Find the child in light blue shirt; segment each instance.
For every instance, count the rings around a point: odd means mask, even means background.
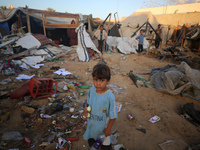
[[[138,54],[140,57],[142,50],[143,52],[143,45],[144,37],[146,37],[146,35],[143,35],[143,30],[140,30],[140,35],[135,39],[138,40],[139,44],[138,45]]]
[[[98,64],[94,66],[92,76],[93,76],[93,80],[94,86],[90,89],[88,93],[87,102],[91,107],[90,117],[88,120],[88,122],[86,130],[83,136],[84,139],[89,141],[88,142],[90,147],[93,145],[98,135],[103,134],[105,134],[106,138],[101,147],[102,150],[112,150],[111,141],[111,136],[110,138],[111,133],[111,129],[114,123],[116,118],[118,117],[116,104],[115,103],[115,98],[112,92],[107,88],[107,84],[109,84],[111,74],[110,72],[110,68],[106,65],[102,64]],[[84,111],[85,116],[87,116],[88,112],[85,108]]]

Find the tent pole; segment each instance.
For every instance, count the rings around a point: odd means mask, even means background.
[[[168,26],[168,28],[166,40],[166,48],[167,46],[168,36],[169,34],[170,26]]]
[[[157,36],[158,36],[160,41],[162,41],[162,40],[155,30],[148,21],[149,26],[152,28],[156,35]]]
[[[110,15],[109,21],[106,32],[108,33],[109,27],[110,26],[111,14]]]
[[[109,16],[111,16],[111,12],[106,18],[102,24],[104,25]]]
[[[0,12],[0,15],[5,19],[7,18]]]
[[[144,23],[144,24],[135,31],[131,37],[131,39],[134,35],[135,37],[136,32],[138,32],[147,22]]]
[[[27,20],[28,32],[31,33],[30,19],[29,15],[28,6],[26,4],[26,14]]]

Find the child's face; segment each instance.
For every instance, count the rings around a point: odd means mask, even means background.
[[[143,35],[143,31],[140,31],[140,34]]]
[[[102,93],[106,91],[107,89],[107,84],[109,84],[109,81],[106,79],[99,79],[95,77],[93,77],[93,82],[96,89],[97,94],[98,93]]]

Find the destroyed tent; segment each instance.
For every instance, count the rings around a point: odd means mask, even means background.
[[[43,35],[39,34],[35,34],[27,33],[20,37],[15,38],[1,44],[0,43],[1,56],[2,62],[1,60],[0,69],[0,74],[3,75],[15,75],[23,70],[26,70],[32,67],[33,68],[39,63],[45,60],[46,59],[50,59],[54,58],[57,54],[64,53],[66,54],[74,50],[73,49],[73,48],[62,45],[57,46],[55,43],[51,42],[48,38]]]
[[[121,26],[119,30],[120,31],[120,35],[124,37],[131,37],[134,33],[136,31],[148,20],[148,21],[155,30],[157,29],[159,23],[155,17],[151,12],[135,12],[121,22]],[[165,28],[161,25],[162,33],[161,35],[162,43],[166,43],[166,39],[167,33]],[[146,30],[146,26],[145,26],[141,29]],[[139,31],[135,34],[138,35],[139,35]],[[150,31],[152,31],[151,28]],[[155,36],[154,37],[155,39]]]
[[[187,64],[187,63],[183,62],[179,65],[179,67],[174,66],[176,65],[169,65],[162,68],[153,68],[151,74],[151,81],[155,88],[157,90],[161,92],[170,94],[175,95],[181,94],[187,92],[193,96],[200,100],[200,71],[193,69]]]
[[[186,45],[187,43],[186,47],[187,45],[192,51],[196,51],[200,52],[200,26],[198,25],[199,26],[195,26],[187,29],[189,29],[189,31],[185,34],[186,42],[187,40]]]
[[[131,37],[136,30],[141,26],[148,20],[151,25],[152,25],[154,29],[156,29],[159,23],[151,12],[136,12],[132,14],[121,22],[120,34],[124,37]]]
[[[18,21],[18,27],[25,27],[22,29],[26,32],[24,33],[30,32],[36,34],[43,34],[52,39],[53,40],[61,42],[64,41],[68,41],[62,44],[67,45],[69,46],[69,37],[68,39],[67,32],[67,27],[61,27],[61,25],[70,25],[72,20],[78,20],[77,22],[77,26],[73,28],[77,28],[79,21],[80,18],[85,19],[85,16],[80,14],[78,16],[82,16],[77,19],[76,14],[61,13],[44,11],[43,10],[39,10],[24,8],[15,8],[11,10],[0,10],[3,15],[4,16],[0,16],[0,24],[3,23],[7,22],[9,26],[10,30],[11,29],[11,25],[16,21]],[[30,19],[30,29],[28,28],[27,15],[27,13]],[[43,21],[44,18],[46,22],[46,25]],[[61,41],[60,40],[60,39],[66,39]],[[67,16],[65,17],[62,16]]]
[[[78,45],[76,51],[78,54],[79,60],[82,61],[86,62],[90,61],[90,56],[88,50],[88,48],[93,50],[98,53],[101,54],[101,52],[97,49],[92,40],[90,36],[86,31],[84,24],[82,23],[76,30],[76,31],[78,35]]]
[[[120,23],[121,27],[120,26],[119,32],[121,36],[121,38],[111,37],[113,36],[108,37],[108,38],[107,42],[110,47],[117,47],[119,51],[125,54],[136,53],[137,53],[138,45],[138,41],[134,39],[139,35],[140,30],[137,30],[142,26],[144,27],[140,28],[144,30],[148,33],[152,31],[154,31],[148,26],[147,30],[146,27],[146,25],[144,25],[148,20],[149,24],[155,29],[153,30],[157,29],[157,27],[159,23],[156,19],[152,14],[151,12],[137,12],[135,13],[134,13]],[[162,41],[166,41],[166,33],[165,29],[162,29],[162,33],[161,37]],[[149,45],[149,42],[144,37],[144,49],[147,49]],[[132,37],[132,35],[136,32],[135,36]],[[154,38],[156,37],[154,34]]]

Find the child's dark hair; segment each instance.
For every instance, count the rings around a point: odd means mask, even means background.
[[[142,29],[141,29],[140,32],[144,30]]]
[[[92,77],[96,77],[98,79],[107,79],[107,81],[109,81],[111,77],[111,74],[110,69],[107,65],[99,63],[93,67]]]

